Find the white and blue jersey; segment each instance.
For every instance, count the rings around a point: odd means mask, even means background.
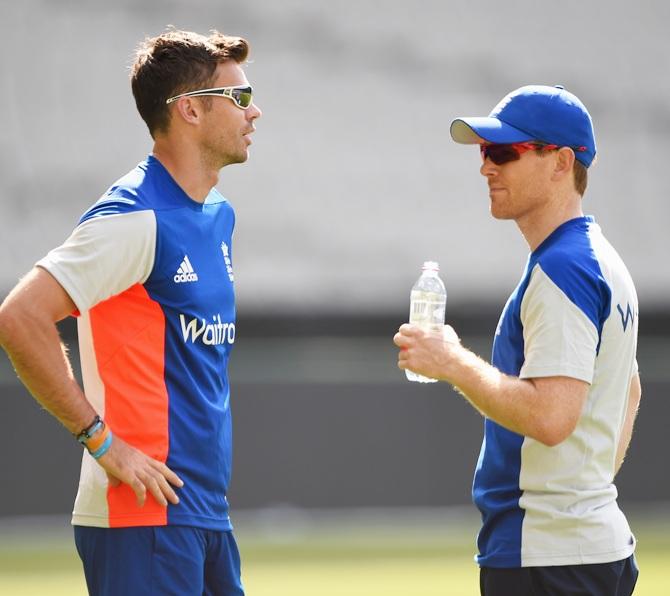
[[[103,469],[85,451],[73,518],[75,525],[106,527],[180,525],[215,530],[230,530],[227,496],[232,464],[232,440],[228,362],[235,337],[235,307],[231,244],[234,222],[233,208],[214,188],[203,203],[195,202],[183,191],[157,159],[151,156],[112,186],[102,198],[85,213],[69,239],[37,264],[50,272],[70,295],[79,312],[78,327],[84,389],[87,397],[116,435],[178,473],[185,485],[177,490],[181,503],[163,507],[149,494],[144,507],[138,507],[129,485],[111,486]]]
[[[591,385],[575,431],[558,446],[548,447],[536,440],[516,434],[486,418],[485,435],[474,478],[473,499],[482,514],[483,525],[478,537],[478,565],[489,567],[519,567],[606,563],[626,558],[634,552],[635,540],[617,501],[617,490],[613,483],[617,448],[625,419],[631,379],[637,371],[636,357],[638,306],[634,284],[625,266],[592,217],[580,217],[562,224],[530,255],[524,275],[504,308],[494,339],[492,364],[505,374],[526,378],[562,376],[583,380]]]

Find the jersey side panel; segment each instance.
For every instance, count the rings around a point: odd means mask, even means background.
[[[151,299],[142,285],[136,284],[121,295],[99,304],[89,311],[98,370],[105,387],[105,419],[115,434],[150,457],[162,462],[167,460],[169,446],[168,427],[168,396],[164,378],[165,320],[160,306]],[[129,485],[122,484],[115,487],[108,485],[109,527],[167,524],[165,509],[148,492],[145,506],[137,507],[135,495]]]
[[[84,448],[82,458],[81,470],[78,489],[73,511],[72,524],[101,527],[109,527],[109,509],[106,497],[108,482],[106,473]],[[82,367],[83,386],[86,397],[99,415],[104,419],[105,415],[105,387],[98,370],[94,351],[89,312],[84,310],[77,319],[78,342]]]

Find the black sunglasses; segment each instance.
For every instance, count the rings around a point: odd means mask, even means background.
[[[250,107],[253,101],[253,91],[251,86],[233,86],[227,87],[211,88],[187,92],[171,97],[165,101],[167,105],[183,97],[212,96],[217,96],[226,97],[232,100],[236,106],[242,109],[246,109]]]
[[[518,160],[523,153],[532,150],[551,150],[558,149],[560,146],[553,144],[545,144],[533,142],[522,142],[524,143],[504,144],[480,144],[480,151],[481,155],[484,162],[488,157],[495,165],[502,165],[508,162]]]
[[[497,165],[502,165],[508,162],[518,160],[523,153],[532,150],[547,151],[559,149],[561,146],[554,144],[547,144],[535,141],[524,142],[509,144],[480,144],[480,151],[483,162],[488,158]],[[581,146],[577,147],[569,147],[576,152],[583,152],[587,150],[587,146]]]

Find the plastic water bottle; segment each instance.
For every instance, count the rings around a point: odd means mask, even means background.
[[[411,290],[409,322],[427,331],[433,331],[442,332],[445,321],[445,315],[447,294],[444,284],[438,275],[439,269],[439,263],[432,261],[425,261],[422,268],[422,274]],[[437,380],[405,370],[407,380],[424,383],[436,382]]]

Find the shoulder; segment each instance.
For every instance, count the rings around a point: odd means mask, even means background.
[[[581,218],[568,222],[559,228],[537,252],[536,261],[551,280],[564,291],[568,293],[584,285],[607,286],[606,280],[597,254],[595,246],[602,235],[598,226],[589,218]]]
[[[81,218],[79,223],[101,216],[116,215],[142,210],[169,211],[182,208],[190,202],[182,189],[178,186],[164,166],[154,157],[150,155],[133,169],[113,183],[96,203],[87,210]],[[217,192],[215,196],[221,202],[227,204],[226,200]]]
[[[537,258],[536,263],[555,284],[568,293],[576,285],[587,283],[598,283],[604,280],[600,265],[591,248],[564,244],[564,245],[552,247]]]
[[[603,272],[595,251],[589,234],[580,228],[568,232],[549,245],[536,256],[531,278],[531,284],[553,284],[571,302],[586,314],[598,327],[610,305],[611,295],[611,288]]]
[[[145,160],[139,164],[132,170],[114,182],[105,192],[80,218],[79,224],[94,219],[114,215],[120,215],[153,208],[152,194],[152,174],[149,162]]]

